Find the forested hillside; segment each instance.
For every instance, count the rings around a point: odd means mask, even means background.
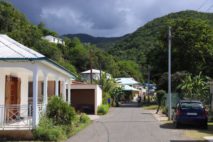
[[[167,66],[168,62],[167,57],[168,37],[168,27],[171,26],[172,30],[172,72],[174,73],[178,71],[186,71],[195,74],[202,72],[206,75],[213,77],[213,13],[204,13],[193,11],[181,11],[183,12],[174,13],[152,20],[154,21],[149,22],[130,35],[126,38],[115,45],[115,47],[110,49],[109,53],[121,59],[125,59],[132,60],[136,62],[145,68],[149,65],[151,68],[151,73],[152,79],[159,79],[163,73],[167,72]]]
[[[92,63],[92,67],[97,69],[101,68],[106,71],[110,73],[115,77],[126,76],[132,76],[138,80],[142,80],[142,75],[140,71],[140,67],[136,63],[129,61],[117,59],[111,55],[105,52],[100,49],[96,48],[96,46],[91,44],[84,44],[77,38],[64,38],[65,42],[65,45],[56,44],[50,43],[42,39],[42,36],[48,35],[52,35],[57,36],[57,33],[54,32],[47,29],[44,24],[34,25],[29,22],[24,15],[11,5],[11,4],[1,1],[0,2],[0,34],[6,34],[12,38],[29,47],[33,49],[38,51],[48,57],[54,60],[71,71],[77,75],[82,71],[90,69],[90,56]],[[123,65],[127,65],[124,67]]]
[[[96,37],[86,34],[69,34],[61,36],[64,37],[72,38],[76,37],[78,38],[82,41],[80,42],[94,44],[99,48],[103,49],[103,50],[107,51],[111,48],[115,46],[115,44],[125,38],[127,36],[117,37]]]
[[[7,34],[11,37],[27,46],[36,50],[59,63],[76,74],[90,68],[90,57],[91,59],[92,67],[97,69],[101,68],[106,71],[112,74],[114,77],[129,76],[141,81],[145,78],[147,78],[147,69],[148,65],[151,72],[151,77],[153,81],[158,82],[167,71],[167,59],[168,27],[171,26],[172,30],[172,73],[184,71],[194,74],[201,72],[206,75],[213,77],[213,13],[204,13],[193,11],[184,11],[170,14],[153,20],[149,22],[131,34],[129,34],[119,38],[97,38],[82,34],[78,35],[84,42],[88,42],[93,44],[85,44],[73,35],[63,36],[66,44],[65,45],[58,45],[50,43],[42,39],[42,36],[47,35],[52,35],[57,36],[56,32],[47,29],[44,24],[34,25],[29,22],[22,13],[17,10],[11,5],[4,2],[0,2],[0,33]]]

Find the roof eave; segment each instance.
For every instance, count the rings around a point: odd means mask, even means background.
[[[52,64],[63,70],[69,74],[74,78],[72,79],[76,79],[77,78],[76,75],[71,72],[65,68],[54,61],[46,57],[40,57],[38,58],[0,58],[0,61],[47,61],[47,62]]]

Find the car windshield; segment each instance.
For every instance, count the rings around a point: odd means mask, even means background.
[[[197,102],[185,102],[181,103],[181,108],[184,109],[190,109],[188,108],[192,109],[191,108],[195,109],[199,109],[204,107],[203,106],[201,103]]]

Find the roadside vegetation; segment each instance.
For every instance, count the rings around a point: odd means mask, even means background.
[[[109,104],[103,104],[99,106],[98,109],[98,114],[100,115],[104,115],[108,113],[110,106]]]
[[[38,127],[34,130],[33,131],[33,135],[35,140],[50,141],[60,141],[65,140],[79,131],[90,123],[90,120],[87,115],[83,113],[77,114],[74,109],[65,102],[61,99],[61,98],[53,96],[55,97],[52,97],[48,104],[47,108],[47,112],[41,117]]]
[[[199,129],[194,129],[188,130],[184,132],[184,135],[190,138],[198,140],[204,140],[204,137],[207,136],[212,136],[213,132],[213,122],[209,122],[208,125],[208,129],[207,130]]]

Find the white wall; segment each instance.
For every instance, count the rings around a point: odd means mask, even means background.
[[[5,101],[5,74],[2,72],[0,72],[0,105],[4,105]]]
[[[102,103],[102,90],[97,84],[97,90],[96,88],[97,92],[96,96],[97,94],[97,104],[95,105],[100,106]]]
[[[4,73],[0,71],[0,116],[3,116],[4,114],[4,109],[2,105],[4,105],[5,101],[5,74]],[[4,117],[0,117],[0,126],[4,125],[3,124],[2,125]]]
[[[23,75],[20,76],[21,80],[21,103],[19,104],[24,105],[28,105],[28,77]]]
[[[22,106],[20,112],[21,112],[21,116],[24,117],[26,117],[28,114],[28,77],[23,75],[18,76],[21,78],[21,100],[20,105]]]

